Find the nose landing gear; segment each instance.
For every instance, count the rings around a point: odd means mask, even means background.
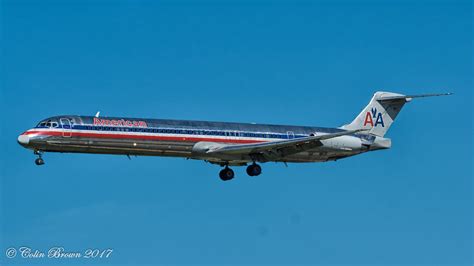
[[[35,164],[39,166],[44,164],[45,163],[42,157],[42,152],[40,151],[35,150],[34,153],[34,154],[38,156],[39,157],[35,160]]]
[[[44,160],[42,158],[38,158],[35,160],[35,164],[39,166],[39,165],[43,165],[44,164]]]
[[[262,170],[260,166],[258,164],[254,163],[247,167],[246,171],[249,176],[257,176],[261,174]]]

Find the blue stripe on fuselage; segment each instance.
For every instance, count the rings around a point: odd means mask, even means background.
[[[70,118],[73,122],[73,129],[79,130],[90,131],[95,130],[109,132],[139,132],[161,134],[181,134],[207,136],[217,136],[259,138],[276,139],[287,139],[296,138],[306,137],[315,133],[336,133],[344,130],[336,128],[308,127],[304,126],[277,125],[224,122],[197,121],[189,120],[144,119],[142,118],[130,118],[100,117],[104,119],[115,120],[127,119],[125,120],[145,121],[148,127],[138,127],[98,125],[93,125],[93,116],[81,116],[66,115],[48,118],[51,119]]]

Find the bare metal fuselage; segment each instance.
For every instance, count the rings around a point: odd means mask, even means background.
[[[101,119],[84,116],[61,116],[47,119],[42,122],[36,127],[25,132],[19,137],[18,141],[22,146],[41,152],[85,153],[180,157],[204,160],[217,164],[242,165],[254,161],[264,162],[268,161],[291,162],[318,162],[338,159],[377,149],[388,148],[386,139],[380,140],[363,135],[348,135],[322,141],[314,148],[282,157],[280,156],[260,158],[253,157],[247,154],[231,155],[209,155],[200,148],[208,144],[217,144],[234,145],[249,143],[260,143],[297,138],[340,131],[340,129],[271,125],[175,120],[129,119],[113,118]]]

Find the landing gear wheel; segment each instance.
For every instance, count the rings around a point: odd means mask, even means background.
[[[44,160],[42,158],[38,158],[35,160],[35,164],[39,166],[39,165],[43,165],[44,164]]]
[[[38,150],[34,150],[34,154],[38,156],[39,157],[35,160],[35,164],[39,166],[44,164],[45,163],[43,159],[42,158],[42,154],[43,152]]]
[[[258,164],[254,163],[253,164],[248,166],[246,170],[247,174],[250,176],[257,176],[261,174],[262,170],[260,166]]]
[[[220,171],[219,176],[221,180],[226,181],[230,180],[234,178],[234,171],[231,169],[227,167]]]

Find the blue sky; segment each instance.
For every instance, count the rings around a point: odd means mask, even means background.
[[[0,237],[2,265],[31,263],[24,259],[7,260],[3,253],[7,247],[29,246],[40,251],[59,245],[71,251],[93,248],[114,248],[112,259],[91,261],[75,261],[71,263],[124,264],[371,264],[429,264],[472,265],[472,35],[472,4],[468,1],[402,1],[270,2],[233,1],[229,3],[187,1],[171,2],[137,1],[91,1],[63,3],[59,1],[3,1],[1,5],[1,102],[3,117],[1,132],[1,190]],[[140,157],[129,160],[124,156],[65,154],[45,154],[46,166],[36,167],[32,153],[16,144],[16,136],[46,117],[61,114],[94,115],[99,109],[103,115],[327,126],[339,126],[352,120],[366,104],[376,89],[404,93],[455,92],[454,96],[419,100],[406,106],[387,135],[393,142],[393,148],[330,163],[289,165],[267,163],[263,165],[263,175],[255,178],[246,177],[244,168],[235,168],[237,177],[231,183],[218,180],[219,167],[201,162],[174,158]],[[72,261],[36,260],[39,264],[68,263]]]

